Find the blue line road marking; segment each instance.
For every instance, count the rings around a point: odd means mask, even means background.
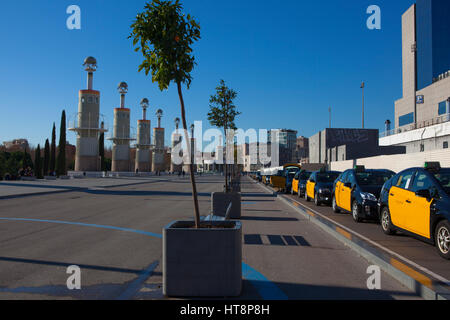
[[[288,298],[276,285],[260,273],[243,262],[242,266],[243,278],[251,282],[251,283],[255,288],[258,292],[262,299],[267,300],[287,300]]]
[[[243,278],[249,281],[256,290],[263,300],[287,300],[288,298],[277,286],[263,275],[245,263],[242,263],[242,268]],[[27,219],[25,218],[0,218],[0,221],[38,222],[45,223],[65,224],[115,230],[136,233],[160,239],[162,239],[162,235],[145,231],[133,229],[110,226],[94,224],[89,224],[76,222],[72,222],[53,220]],[[158,265],[158,260],[140,273],[139,277],[131,283],[128,287],[117,299],[121,300],[131,299],[145,280],[150,276]]]
[[[127,232],[131,232],[157,238],[162,239],[162,235],[140,230],[125,228],[110,226],[101,225],[93,224],[89,224],[76,222],[72,222],[52,220],[29,219],[17,218],[0,218],[0,220],[18,221],[33,222],[53,223],[60,224],[76,225],[80,226],[91,227],[116,230]]]

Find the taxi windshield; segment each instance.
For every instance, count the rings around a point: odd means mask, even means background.
[[[356,179],[358,184],[367,186],[371,185],[376,186],[381,186],[387,181],[394,175],[394,173],[381,171],[368,171],[366,172],[362,172],[356,173]]]
[[[317,176],[317,182],[327,183],[334,182],[337,178],[339,175],[339,173],[331,172],[326,172],[322,173],[318,173]]]
[[[441,169],[438,173],[434,173],[435,178],[437,179],[447,194],[450,194],[450,169]]]

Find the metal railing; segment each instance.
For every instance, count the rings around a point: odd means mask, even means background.
[[[87,114],[87,119],[83,119],[82,121],[88,123],[88,126],[84,126],[80,124],[81,117],[81,113],[75,113],[70,115],[67,121],[67,126],[68,130],[72,131],[87,130],[91,130],[105,132],[109,131],[109,125],[106,118],[103,114],[99,114],[97,119],[91,119],[91,113],[86,113],[85,118]],[[91,128],[91,124],[95,124]],[[103,128],[102,126],[103,123]]]
[[[379,137],[381,138],[393,135],[410,131],[414,130],[428,127],[434,125],[444,123],[450,121],[450,114],[446,114],[427,120],[419,121],[419,122],[403,126],[387,131],[380,133]]]

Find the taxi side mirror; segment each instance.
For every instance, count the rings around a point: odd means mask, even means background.
[[[424,190],[419,190],[415,192],[416,196],[428,199],[431,199],[432,197],[430,191],[427,189],[422,189]]]
[[[344,184],[344,187],[351,188],[352,188],[352,184],[349,182],[348,182]]]

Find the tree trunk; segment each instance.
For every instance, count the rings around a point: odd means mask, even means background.
[[[198,196],[196,186],[194,171],[194,166],[191,160],[190,163],[190,173],[193,196],[195,215],[195,222],[196,228],[200,228],[200,217],[198,200]],[[185,114],[185,109],[183,97],[182,92],[181,83],[177,81],[177,85],[181,108],[181,117],[185,135],[185,139],[189,157],[189,159],[192,159],[191,151],[188,134],[187,128],[187,124]]]

